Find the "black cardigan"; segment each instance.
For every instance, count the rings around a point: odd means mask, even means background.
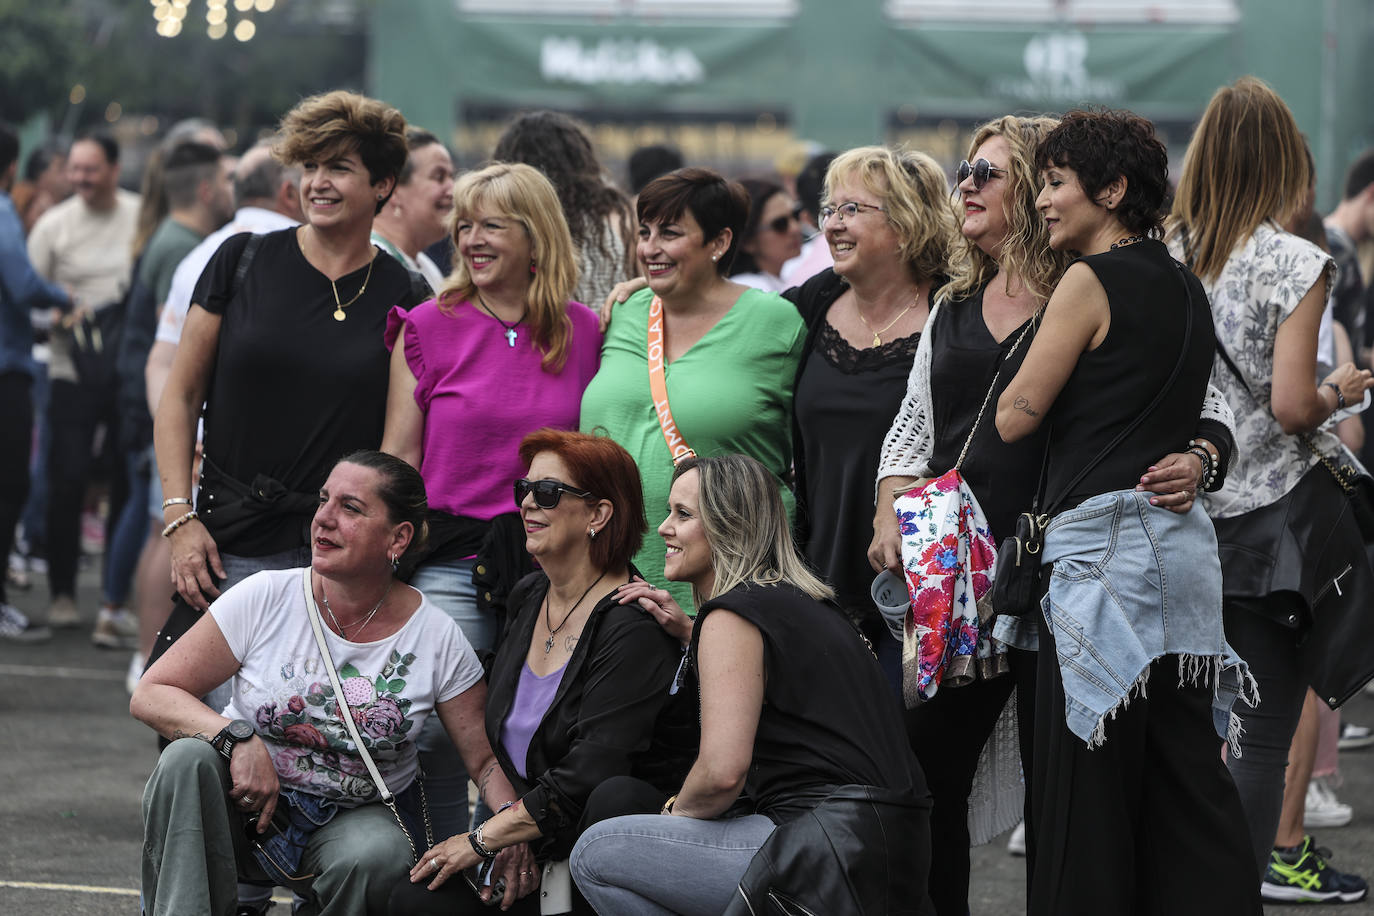
[[[552,703],[531,740],[526,763],[529,780],[519,775],[500,740],[503,726],[511,708],[549,581],[541,570],[523,578],[511,592],[508,605],[514,615],[491,667],[486,715],[486,733],[500,765],[545,837],[534,844],[538,858],[566,858],[572,849],[587,797],[604,779],[628,773],[663,790],[665,799],[679,788],[697,753],[696,690],[685,687],[673,695],[668,694],[684,655],[681,645],[638,605],[617,605],[614,591],[601,599],[591,612],[568,663]]]

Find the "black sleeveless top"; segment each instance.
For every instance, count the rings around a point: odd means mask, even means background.
[[[1133,488],[1147,467],[1166,453],[1183,451],[1196,431],[1216,348],[1209,301],[1197,277],[1177,265],[1161,241],[1147,240],[1079,260],[1093,270],[1106,292],[1112,320],[1106,337],[1096,349],[1083,352],[1045,421],[1050,428],[1047,502],[1056,501],[1071,480],[1147,407],[1169,379],[1184,343],[1185,322],[1192,327],[1183,363],[1176,380],[1155,409],[1060,502],[1055,512],[1067,511],[1093,495]],[[1191,290],[1191,301],[1185,291],[1185,280]]]
[[[782,824],[812,808],[834,786],[850,784],[873,785],[925,799],[929,792],[907,740],[900,708],[872,652],[859,633],[837,607],[814,600],[791,586],[741,586],[706,602],[698,614],[689,651],[696,666],[701,624],[714,609],[729,609],[759,629],[763,638],[766,685],[745,791],[759,812]]]

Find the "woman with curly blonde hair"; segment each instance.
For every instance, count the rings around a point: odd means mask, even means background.
[[[995,377],[998,393],[1014,376],[1032,340],[1041,310],[1070,259],[1050,249],[1047,225],[1036,209],[1037,179],[1033,159],[1038,142],[1059,123],[1055,118],[1005,116],[976,128],[952,198],[962,238],[947,269],[951,280],[938,294],[914,359],[905,394],[881,449],[872,542],[868,556],[874,570],[902,571],[895,498],[954,467],[968,441],[961,472],[983,510],[996,541],[1011,534],[1017,514],[1029,510],[1036,493],[1044,449],[1043,433],[1011,445],[1001,442],[988,415],[968,439]],[[932,873],[943,877],[931,886],[931,898],[940,916],[968,913],[969,844],[984,842],[1014,824],[1022,812],[1022,779],[1031,780],[1031,722],[1035,672],[1034,654],[1011,650],[1006,657],[1012,677],[990,667],[979,680],[941,693],[908,713],[908,731],[935,800],[932,818]],[[1186,512],[1205,470],[1195,456],[1170,454],[1145,471],[1141,486],[1153,490],[1158,504]],[[1226,459],[1232,438],[1224,422],[1201,421],[1197,433]],[[979,803],[969,818],[975,774],[979,779]],[[1019,694],[1015,711],[1007,703],[1015,686]],[[1021,767],[1016,766],[1018,729]]]
[[[578,273],[572,239],[552,184],[539,171],[528,165],[500,163],[463,175],[455,185],[452,233],[456,255],[454,269],[437,297],[410,309],[395,308],[388,321],[387,342],[393,349],[383,450],[404,459],[422,473],[430,498],[432,539],[410,582],[451,616],[478,651],[494,650],[504,596],[525,572],[524,535],[510,500],[510,486],[526,469],[517,452],[523,436],[540,428],[575,428],[583,391],[599,366],[600,337],[594,312],[570,300]],[[432,724],[418,738],[434,820],[443,837],[464,833],[467,826],[467,775],[450,741]]]

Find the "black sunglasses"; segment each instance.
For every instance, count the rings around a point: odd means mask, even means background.
[[[547,479],[532,481],[525,479],[519,479],[514,482],[514,496],[517,507],[523,504],[524,499],[527,494],[533,493],[535,505],[542,509],[552,509],[558,506],[563,492],[585,499],[595,498],[589,491],[579,489],[555,480]]]
[[[780,234],[786,232],[793,222],[799,222],[801,210],[799,208],[790,213],[776,218],[765,224],[767,228],[776,233]]]
[[[972,163],[966,160],[960,163],[956,175],[956,184],[961,184],[972,175],[975,190],[981,190],[991,177],[1001,177],[1007,174],[1007,170],[993,166],[986,158],[981,158]]]

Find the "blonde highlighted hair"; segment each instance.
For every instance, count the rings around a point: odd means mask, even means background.
[[[907,150],[893,150],[878,145],[850,149],[836,157],[827,169],[824,185],[824,200],[834,204],[833,191],[841,183],[856,179],[870,193],[882,200],[887,218],[900,240],[899,255],[918,282],[944,273],[957,233],[956,224],[945,202],[946,180],[938,164],[925,153]]]
[[[283,117],[274,152],[279,161],[291,166],[323,161],[355,151],[369,174],[370,182],[374,185],[387,178],[398,179],[408,159],[406,119],[399,111],[383,102],[346,90],[338,90],[305,98]],[[381,199],[375,206],[379,213],[387,199]]]
[[[545,371],[560,372],[566,361],[572,328],[567,308],[578,279],[577,260],[569,228],[554,188],[541,171],[520,163],[498,163],[461,175],[453,190],[453,207],[450,217],[450,234],[456,247],[458,223],[473,218],[478,211],[512,220],[525,229],[531,245],[532,271],[526,298],[528,313],[526,320],[535,346],[543,355],[542,366]],[[478,293],[464,260],[456,257],[454,268],[438,294],[438,306],[449,315],[455,304],[474,299]]]
[[[1024,117],[1003,116],[976,127],[966,155],[971,161],[980,147],[994,137],[1002,137],[1010,150],[1007,163],[992,163],[1007,171],[1002,197],[1007,229],[997,261],[960,233],[948,272],[951,281],[941,290],[940,297],[955,300],[967,297],[988,284],[1000,271],[1005,278],[1018,277],[1038,303],[1045,303],[1068,265],[1068,254],[1051,251],[1046,223],[1035,206],[1039,184],[1034,166],[1036,148],[1044,137],[1059,124],[1058,119],[1047,116]],[[956,185],[949,198],[955,221],[962,222],[962,198]]]
[[[1244,77],[1216,91],[1200,119],[1188,147],[1166,230],[1168,237],[1182,239],[1185,260],[1199,277],[1214,282],[1236,247],[1249,238],[1263,221],[1273,220],[1285,226],[1303,206],[1313,175],[1305,141],[1288,106],[1265,82],[1253,77]]]
[[[709,544],[714,576],[713,595],[702,595],[693,587],[693,599],[697,606],[740,585],[791,585],[816,600],[832,600],[835,592],[809,569],[793,541],[790,523],[779,492],[779,481],[760,462],[742,454],[710,457],[690,457],[677,464],[673,480],[694,469],[699,473],[698,514]]]

